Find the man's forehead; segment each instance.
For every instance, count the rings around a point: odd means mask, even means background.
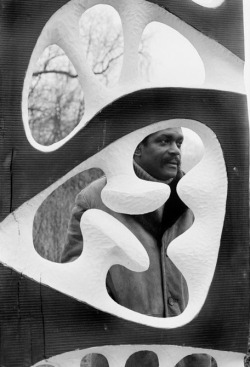
[[[152,137],[157,137],[163,135],[173,136],[174,137],[179,138],[183,137],[183,135],[182,128],[180,127],[170,127],[172,128],[168,128],[160,130],[150,135]]]

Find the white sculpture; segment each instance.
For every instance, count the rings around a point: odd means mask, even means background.
[[[204,64],[205,72],[205,80],[203,85],[191,86],[199,88],[225,90],[240,93],[245,93],[244,78],[244,62],[222,45],[206,36],[161,7],[143,0],[107,0],[100,3],[113,6],[119,13],[123,26],[124,44],[125,44],[122,69],[119,83],[111,89],[107,88],[97,80],[84,57],[84,50],[81,45],[79,27],[79,19],[86,10],[101,2],[97,0],[71,0],[55,13],[46,24],[39,38],[32,54],[24,82],[22,103],[23,121],[27,139],[34,147],[42,151],[55,151],[69,140],[102,108],[119,97],[133,91],[152,86],[140,79],[137,66],[139,61],[138,48],[143,31],[150,22],[158,22],[168,25],[184,36],[196,49]],[[79,76],[79,80],[84,93],[85,105],[85,113],[80,123],[69,135],[59,142],[49,146],[40,145],[34,139],[31,134],[28,122],[28,94],[33,71],[36,63],[46,47],[52,44],[57,44],[67,55],[73,64]],[[211,7],[220,0],[212,0]],[[165,87],[175,86],[172,84]]]
[[[158,328],[174,328],[187,324],[198,314],[205,301],[215,270],[224,220],[227,191],[227,175],[222,151],[220,145],[213,132],[199,121],[176,119],[157,123],[136,131],[118,140],[79,166],[49,188],[32,199],[6,218],[0,225],[0,261],[6,265],[37,281],[47,285],[81,301],[122,318]],[[65,264],[53,263],[42,258],[37,254],[33,246],[32,230],[33,220],[37,209],[47,196],[70,177],[88,168],[99,167],[104,171],[107,177],[107,183],[105,195],[105,204],[122,212],[130,214],[135,212],[135,205],[126,199],[132,194],[136,201],[136,213],[145,213],[156,209],[163,204],[168,196],[169,187],[162,184],[139,180],[133,171],[132,160],[135,148],[144,137],[156,131],[173,126],[188,127],[199,135],[204,145],[204,155],[200,163],[185,175],[178,184],[177,190],[180,197],[194,213],[195,221],[191,228],[173,241],[168,247],[168,255],[182,273],[187,281],[189,293],[189,302],[183,313],[178,316],[164,319],[140,314],[115,303],[108,295],[105,283],[107,272],[112,265],[121,264],[135,271],[145,271],[149,263],[144,249],[126,227],[112,217],[105,213],[89,210],[82,217],[81,227],[85,242],[91,246],[86,245],[81,255],[76,261]],[[130,177],[135,186],[123,185],[119,191],[119,183],[121,172],[129,183]],[[126,154],[120,154],[126,150]]]
[[[187,356],[192,354],[201,353],[207,354],[213,357],[217,363],[217,367],[244,367],[242,354],[222,351],[217,351],[209,349],[163,345],[123,345],[121,346],[108,346],[91,348],[62,354],[34,364],[32,367],[41,367],[47,364],[50,367],[79,367],[83,357],[91,353],[95,353],[102,354],[108,361],[110,367],[125,367],[126,362],[132,354],[141,351],[151,351],[157,354],[159,362],[159,367],[175,367],[177,363]]]

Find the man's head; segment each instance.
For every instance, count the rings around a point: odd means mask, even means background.
[[[166,181],[176,176],[180,167],[181,161],[181,147],[184,137],[183,138],[182,128],[169,128],[159,131],[148,136],[138,145],[134,154],[134,158],[137,163],[147,172],[152,176],[157,179],[162,181]]]

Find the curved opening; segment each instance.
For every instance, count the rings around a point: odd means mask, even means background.
[[[189,41],[177,31],[170,27],[162,23],[154,21],[148,24],[145,28],[143,32],[139,50],[140,56],[140,67],[139,69],[142,77],[151,84],[157,86],[198,86],[202,85],[205,79],[205,72],[204,65],[197,51]]]
[[[82,172],[74,176],[63,184],[47,197],[37,211],[33,223],[33,242],[35,250],[45,259],[55,262],[61,262],[61,258],[69,240],[68,238],[71,234],[70,241],[76,245],[81,243],[77,256],[74,252],[74,259],[80,256],[82,249],[82,244],[80,227],[78,234],[72,235],[68,227],[75,204],[76,196],[87,186],[93,181],[104,175],[103,171],[97,168],[93,168]],[[71,252],[71,246],[65,256],[65,261],[72,261]]]
[[[135,174],[142,180],[164,183],[170,187],[171,191],[170,197],[163,206],[152,212],[144,214],[129,216],[120,215],[122,221],[140,241],[148,253],[150,261],[150,266],[145,272],[139,273],[133,272],[120,265],[113,265],[108,274],[106,284],[108,292],[112,299],[119,304],[139,313],[157,317],[172,317],[181,314],[188,304],[188,290],[185,278],[166,254],[168,247],[172,241],[190,228],[194,221],[194,214],[179,197],[177,193],[177,186],[182,177],[196,165],[203,158],[204,146],[199,136],[193,131],[187,128],[170,127],[155,132],[145,137],[137,146],[135,150],[133,163]],[[184,168],[181,164],[184,159]]]
[[[82,16],[79,23],[81,39],[85,52],[85,56],[93,72],[100,82],[104,84],[105,86],[110,87],[116,84],[120,75],[123,58],[123,52],[124,46],[122,25],[119,13],[111,6],[102,4],[96,5],[85,11]]]
[[[130,366],[137,367],[159,367],[159,362],[157,354],[151,351],[145,350],[141,350],[143,351],[139,351],[131,355],[126,362],[125,367],[132,367]]]
[[[197,354],[192,354],[185,357],[179,362],[174,366],[177,367],[183,367],[181,366],[190,367],[218,367],[217,363],[214,358],[207,354],[199,353]]]
[[[80,367],[93,367],[91,366],[100,367],[109,367],[109,364],[106,358],[102,354],[96,353],[92,353],[83,357],[82,361],[81,359]]]
[[[62,49],[56,45],[51,45],[45,49],[39,59],[33,72],[31,83],[29,89],[28,105],[29,121],[29,126],[32,135],[35,141],[42,145],[48,146],[61,140],[71,132],[80,121],[84,113],[84,96],[74,67]]]
[[[137,145],[141,145],[147,133],[147,139],[166,130],[182,127],[184,143],[177,133],[177,139],[170,139],[170,143],[174,145],[174,150],[184,148],[187,135],[191,142],[195,130],[199,134],[206,149],[206,154],[198,166],[194,167],[192,159],[197,157],[197,151],[188,142],[186,148],[191,156],[191,162],[188,169],[192,170],[183,179],[179,186],[185,188],[172,200],[173,208],[177,208],[175,200],[179,198],[178,207],[181,211],[173,214],[171,209],[165,212],[165,208],[170,199],[155,212],[138,212],[139,214],[125,214],[121,211],[115,211],[103,206],[100,187],[96,187],[96,175],[92,184],[94,195],[88,197],[88,209],[100,209],[112,215],[128,228],[137,238],[148,253],[151,267],[147,271],[137,272],[118,265],[113,266],[110,270],[107,277],[107,288],[111,297],[118,304],[139,313],[152,316],[165,318],[180,315],[185,309],[188,301],[192,304],[198,303],[195,298],[197,289],[202,289],[204,301],[211,281],[207,279],[207,273],[211,280],[215,270],[210,264],[216,265],[217,257],[217,249],[219,249],[225,209],[227,190],[226,170],[224,162],[222,149],[213,131],[199,121],[175,118],[167,121],[160,121],[136,132],[115,143],[115,150],[100,156],[100,163],[107,174],[115,174],[116,167],[119,167],[119,175],[123,166],[127,177],[132,172],[132,165],[128,171],[129,164],[132,164],[132,157]],[[200,218],[209,220],[215,218],[213,223],[204,230],[204,226],[197,225],[194,231],[174,241],[179,236],[194,224],[191,214],[186,226],[175,226],[182,214],[190,213],[190,208]],[[163,177],[161,181],[176,178],[180,160],[175,159],[165,173],[173,177]],[[128,150],[126,165],[122,160],[124,156],[116,158],[115,151],[117,146],[122,151]],[[71,209],[74,205],[75,196],[83,189],[79,186],[70,197],[66,193],[66,200],[70,201]],[[128,264],[114,257],[108,264]],[[60,232],[63,227],[67,233],[67,225],[55,225],[55,231]],[[204,272],[204,256],[209,259],[209,266]],[[64,261],[73,261],[76,253],[72,253]],[[166,295],[162,286],[166,279],[168,283],[168,287]],[[149,176],[154,177],[155,173],[142,166]],[[198,243],[199,247],[195,261],[193,262],[195,247]],[[77,207],[78,223],[78,234],[81,210]],[[48,222],[52,222],[60,209],[51,216]],[[40,233],[48,235],[48,230],[45,226]],[[164,137],[160,137],[160,146],[165,145]],[[188,207],[182,207],[180,196]],[[69,219],[71,210],[68,206],[66,211]],[[211,251],[210,242],[215,247],[211,257]],[[188,282],[189,290],[188,294],[185,280],[183,274]],[[79,257],[83,244],[77,249]],[[168,219],[168,228],[165,227],[166,223],[163,217]],[[105,157],[109,161],[107,165],[103,164]],[[122,231],[118,231],[116,239],[120,236]],[[48,240],[45,236],[41,246]],[[167,255],[176,263],[177,269]],[[146,144],[152,143],[157,146],[158,140]],[[219,226],[219,232],[212,231]],[[153,325],[154,318],[148,318]],[[172,320],[174,327],[179,324]],[[45,217],[49,209],[43,211]],[[166,271],[161,271],[163,263]],[[63,243],[66,239],[61,239],[59,244]],[[77,206],[83,206],[80,200]],[[48,247],[54,247],[54,241]],[[65,200],[60,196],[60,203]],[[151,149],[150,157],[154,156]],[[123,313],[125,308],[119,308]],[[147,201],[143,195],[143,201]],[[63,206],[61,211],[65,212]],[[195,266],[190,267],[194,262]],[[93,199],[97,200],[98,204]]]
[[[134,153],[134,161],[143,165],[147,168],[147,172],[156,179],[158,179],[163,182],[171,178],[170,168],[164,166],[166,158],[176,155],[180,157],[179,167],[185,174],[200,162],[204,154],[204,145],[199,135],[189,128],[179,128],[173,127],[158,131],[145,137],[138,145]],[[174,170],[172,176],[176,175]],[[166,172],[164,176],[164,168]],[[169,145],[174,143],[174,146]]]

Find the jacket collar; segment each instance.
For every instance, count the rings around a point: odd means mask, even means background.
[[[134,160],[133,162],[134,166],[134,170],[138,178],[149,181],[157,182],[161,182],[166,184],[170,184],[173,180],[174,179],[170,179],[166,181],[161,181],[157,179],[152,176],[147,172]]]

